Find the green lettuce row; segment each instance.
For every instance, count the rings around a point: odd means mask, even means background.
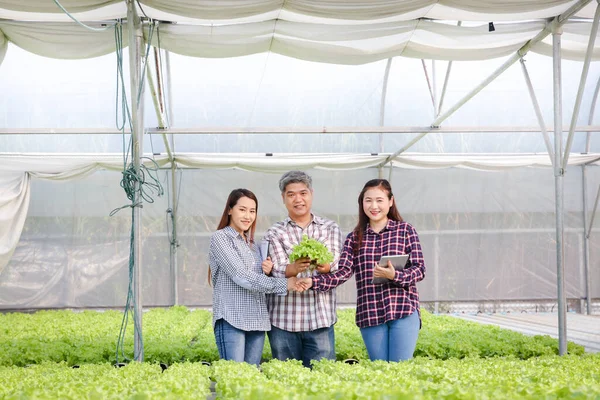
[[[205,399],[211,394],[209,381],[215,382],[215,398],[228,399],[276,400],[284,399],[600,399],[600,354],[587,354],[582,356],[544,356],[522,360],[512,357],[435,360],[419,357],[406,362],[394,363],[363,361],[354,365],[326,360],[313,363],[313,370],[302,367],[299,361],[282,362],[275,359],[261,365],[261,370],[249,364],[218,360],[209,367],[196,363],[174,364],[162,372],[159,365],[146,363],[133,363],[119,369],[107,364],[87,365],[74,369],[65,364],[45,363],[27,368],[17,367],[0,367],[0,399],[99,399],[112,398],[135,399]]]
[[[28,368],[16,367],[0,367],[0,374],[3,383],[0,387],[0,399],[104,399],[114,398],[125,399],[129,398],[138,399],[186,399],[207,398],[211,393],[210,368],[199,363],[187,363],[174,365],[164,371],[157,364],[139,363],[131,363],[120,369],[108,364],[87,364],[75,369],[63,363],[57,364],[45,362]]]
[[[97,312],[41,311],[34,314],[13,313],[0,315],[0,365],[26,366],[46,362],[65,362],[69,365],[78,365],[86,363],[116,363],[115,354],[122,313],[115,311]],[[434,315],[422,310],[423,328],[420,333],[415,355],[436,359],[511,356],[521,359],[558,354],[558,341],[547,336],[530,336],[488,325],[481,325],[451,317]],[[143,329],[145,361],[170,364],[186,361],[214,361],[219,359],[212,328],[212,314],[206,310],[191,311],[184,307],[179,306],[168,309],[151,309],[143,315]],[[335,326],[336,334],[336,355],[338,360],[352,359],[367,360],[368,356],[359,331],[354,322],[355,309],[338,310],[338,321]],[[130,358],[133,354],[133,327],[129,326],[124,348]],[[573,354],[584,354],[584,347],[568,342],[568,353]],[[263,360],[272,359],[268,341],[263,354]]]

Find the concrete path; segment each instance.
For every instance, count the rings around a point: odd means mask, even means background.
[[[484,324],[489,324],[516,331],[529,335],[548,335],[558,339],[558,313],[507,313],[485,314],[479,314],[450,314],[453,316],[463,319]],[[584,346],[586,351],[595,353],[600,352],[600,315],[585,315],[574,313],[567,313],[567,340]]]

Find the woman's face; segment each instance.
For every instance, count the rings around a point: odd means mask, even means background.
[[[239,233],[243,235],[244,232],[248,231],[250,227],[256,218],[256,205],[255,201],[247,197],[241,197],[233,208],[230,209],[229,213],[230,217],[230,221],[229,225]]]
[[[369,188],[365,193],[363,200],[363,209],[365,213],[369,218],[371,222],[378,222],[386,220],[389,210],[393,203],[393,199],[388,199],[388,193],[379,187],[372,188]]]

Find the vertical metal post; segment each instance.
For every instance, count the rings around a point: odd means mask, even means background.
[[[588,209],[587,198],[588,194],[587,185],[587,165],[582,165],[582,193],[584,229],[583,236],[583,258],[584,266],[585,286],[586,308],[586,313],[591,316],[591,277],[589,265],[589,246],[588,225]]]
[[[587,201],[588,193],[587,189],[588,185],[587,176],[587,165],[582,165],[582,172],[583,198],[584,238],[583,236],[584,253],[584,264],[586,284],[585,290],[586,302],[586,311],[588,315],[592,315],[591,294],[591,271],[589,267],[589,257],[590,237],[588,232],[591,228],[591,224],[588,224],[588,208]],[[597,100],[600,89],[600,78],[598,80],[591,104],[588,121],[588,125],[593,124],[594,113]],[[586,143],[585,152],[589,153],[591,146],[591,132],[588,132],[586,138]]]
[[[169,206],[171,209],[171,217],[172,233],[170,247],[170,257],[172,292],[172,299],[173,305],[179,305],[178,286],[178,260],[177,253],[179,245],[177,231],[178,201],[178,194],[177,165],[174,159],[171,162],[171,184],[172,196],[170,196],[171,202]],[[170,135],[172,149],[174,145],[173,140],[173,135]]]
[[[385,70],[383,83],[381,100],[380,107],[380,112],[379,125],[384,127],[385,119],[386,99],[387,93],[387,89],[392,61],[392,58],[388,58]],[[384,149],[383,140],[383,133],[379,133],[379,153],[383,153]],[[383,178],[383,168],[381,165],[378,169],[378,174],[380,179]]]
[[[564,217],[563,213],[564,209],[564,170],[562,166],[562,100],[561,57],[561,40],[562,28],[554,26],[552,35],[553,41],[553,77],[554,111],[554,141],[555,149],[554,154],[555,158],[554,167],[555,182],[556,230],[557,280],[558,320],[559,350],[559,355],[565,355],[567,350],[566,329],[566,299],[564,287]]]
[[[433,275],[434,281],[433,286],[434,284],[434,296],[435,300],[434,305],[434,310],[435,314],[439,314],[439,256],[440,252],[439,235],[439,231],[434,238],[434,265],[433,263],[434,268]]]
[[[142,76],[141,59],[143,52],[143,35],[141,23],[133,0],[127,0],[127,22],[129,34],[129,46],[131,114],[133,130],[132,139],[133,164],[136,174],[140,172],[141,155],[143,151],[143,93],[139,94],[139,102],[137,97],[140,90]],[[136,192],[132,214],[134,218],[132,222],[134,231],[133,242],[134,249],[133,274],[134,302],[134,360],[142,363],[144,356],[142,334],[142,289],[141,274],[142,248],[141,237],[142,225],[141,220],[142,200],[137,182],[135,188]]]
[[[433,107],[434,105],[434,115],[436,118],[439,113],[438,106],[437,94],[436,73],[436,61],[434,58],[432,61],[432,93],[434,102]]]
[[[171,207],[172,211],[172,237],[170,257],[171,266],[172,298],[174,305],[179,305],[178,278],[178,259],[177,252],[179,245],[177,230],[178,206],[179,201],[178,194],[178,188],[180,184],[177,179],[177,163],[175,159],[175,143],[174,136],[172,133],[169,138],[173,155],[171,162],[171,177],[172,203]],[[170,59],[170,52],[165,50],[164,54],[165,58],[166,75],[163,80],[166,88],[166,105],[165,110],[167,123],[170,128],[174,122],[172,104],[172,81]]]
[[[164,56],[165,54],[166,78],[166,103],[167,101],[166,107],[167,123],[170,128],[174,125],[174,120],[172,106],[172,87],[171,85],[172,81],[170,59],[170,52],[165,50]]]
[[[444,81],[441,94],[437,108],[437,111],[435,116],[436,118],[440,115],[439,114],[443,107],[443,104],[449,81],[453,61],[449,61],[447,67]],[[462,21],[458,21],[457,26],[461,26],[462,25]]]

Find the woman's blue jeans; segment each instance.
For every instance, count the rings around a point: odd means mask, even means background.
[[[223,319],[218,319],[215,324],[214,331],[218,351],[221,359],[241,362],[245,362],[250,364],[259,365],[261,360],[264,346],[265,336],[265,331],[244,331],[236,328]]]
[[[420,328],[420,320],[418,312],[413,312],[411,315],[379,325],[360,329],[364,342],[371,360],[398,361],[411,359],[413,356]]]

